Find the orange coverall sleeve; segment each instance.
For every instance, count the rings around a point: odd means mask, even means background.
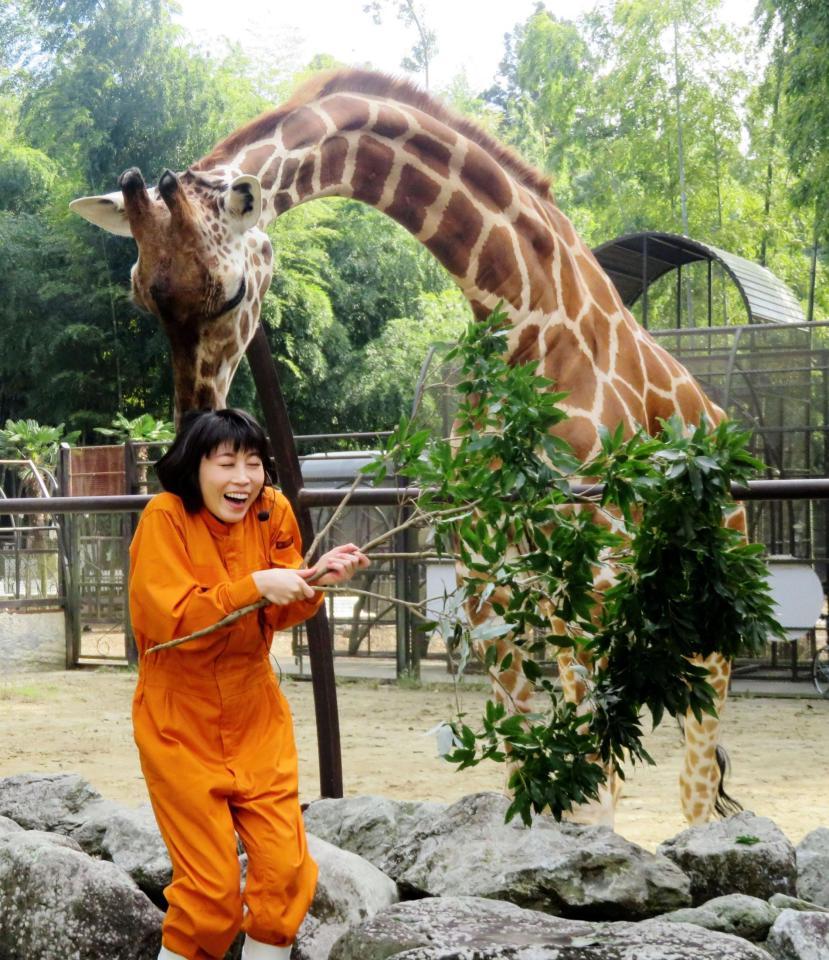
[[[294,513],[286,498],[277,493],[273,513],[274,517],[270,530],[270,566],[277,568],[299,568],[304,564],[301,536]],[[265,608],[265,622],[275,631],[287,629],[314,616],[324,600],[324,593],[318,592],[313,600],[301,601],[286,605],[270,605]]]
[[[131,615],[134,628],[158,643],[186,635],[213,624],[228,614],[260,599],[261,595],[249,573],[237,580],[223,580],[209,587],[200,585],[187,550],[184,530],[169,511],[147,509],[140,523],[131,547],[130,595],[131,599]]]

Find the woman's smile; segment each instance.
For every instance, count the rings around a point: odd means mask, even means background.
[[[224,443],[202,458],[199,471],[199,483],[204,505],[216,518],[226,523],[235,523],[242,520],[261,492],[265,477],[263,464],[258,454],[249,450],[234,450],[230,443]]]

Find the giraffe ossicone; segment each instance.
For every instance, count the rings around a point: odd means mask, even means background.
[[[684,368],[652,339],[623,305],[617,291],[552,197],[548,179],[467,119],[456,115],[410,83],[359,69],[317,74],[283,105],[238,129],[180,175],[165,170],[157,187],[148,189],[138,170],[126,171],[117,192],[73,201],[71,209],[107,231],[136,239],[139,257],[131,273],[134,299],[161,320],[171,344],[177,415],[190,408],[224,406],[232,377],[257,325],[261,303],[271,281],[273,254],[265,229],[272,219],[301,203],[325,196],[349,197],[376,207],[401,224],[433,253],[459,285],[479,319],[501,302],[511,324],[507,351],[513,362],[531,362],[569,396],[563,405],[570,417],[556,428],[583,460],[599,450],[599,427],[658,430],[659,421],[675,414],[694,425],[704,413],[712,423],[723,417]],[[706,716],[700,723],[690,716],[685,721],[687,744],[680,794],[684,813],[691,823],[705,822],[715,809],[723,772],[717,761],[718,721]],[[520,670],[521,652],[516,647],[509,677],[510,703],[528,704],[533,689]],[[727,695],[729,662],[715,655],[707,661],[720,709]],[[573,660],[560,660],[565,695],[580,701],[585,687]],[[613,785],[595,813],[602,822],[613,822]],[[739,512],[733,523],[745,524]]]

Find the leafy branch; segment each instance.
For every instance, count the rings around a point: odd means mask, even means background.
[[[724,523],[734,509],[729,483],[745,481],[762,466],[746,450],[748,435],[731,422],[688,428],[675,418],[663,423],[660,436],[601,430],[599,454],[583,464],[557,430],[567,417],[553,383],[527,365],[511,366],[506,360],[506,316],[500,311],[471,326],[445,358],[459,366],[461,399],[452,440],[434,439],[404,419],[387,443],[383,459],[366,470],[379,479],[393,462],[395,471],[421,487],[420,510],[433,521],[436,552],[458,556],[463,567],[459,593],[468,610],[493,616],[470,628],[458,614],[437,625],[462,664],[474,655],[493,678],[518,668],[547,706],[529,713],[509,694],[503,703],[489,703],[478,731],[459,718],[451,725],[455,745],[446,758],[462,769],[488,759],[512,764],[509,785],[514,797],[506,819],[548,809],[558,818],[573,806],[595,798],[609,768],[623,776],[622,761],[652,762],[642,743],[641,711],[648,709],[655,724],[669,715],[715,713],[715,694],[698,659],[716,651],[729,659],[741,651],[756,652],[768,636],[781,635],[773,614],[760,547],[744,543],[741,533]],[[594,666],[581,672],[587,700],[580,708],[562,698],[560,688],[540,666],[567,648]],[[601,496],[578,503],[571,486],[587,477],[602,485]],[[567,624],[564,634],[551,628],[552,615]],[[594,585],[602,577],[614,584],[599,594]]]

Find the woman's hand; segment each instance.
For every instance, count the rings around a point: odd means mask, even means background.
[[[349,543],[335,548],[322,555],[314,566],[297,572],[304,578],[313,580],[314,584],[322,586],[342,584],[351,579],[357,571],[370,565],[369,559],[353,544]]]
[[[299,570],[291,568],[274,568],[252,572],[252,576],[257,587],[264,598],[277,605],[285,605],[297,601],[314,599],[316,593],[306,581],[309,570]]]

